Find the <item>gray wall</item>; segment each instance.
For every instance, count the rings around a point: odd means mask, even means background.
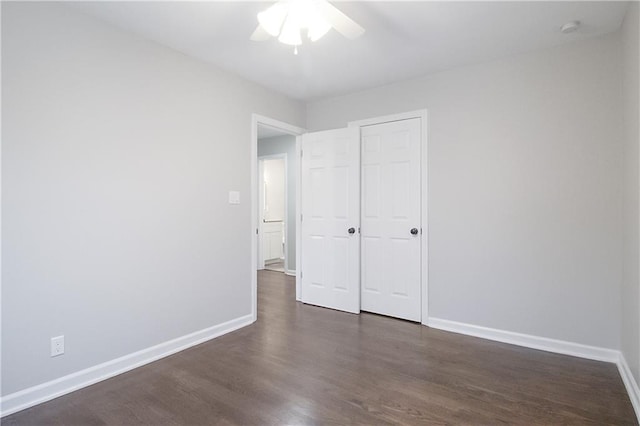
[[[345,126],[348,121],[425,108],[429,109],[429,312],[432,317],[608,348],[620,348],[620,296],[622,239],[621,216],[621,60],[618,34],[594,40],[449,71],[406,82],[310,103],[307,107],[307,129],[320,130]]]
[[[639,307],[640,289],[639,270],[640,266],[639,257],[640,220],[639,199],[640,184],[639,171],[639,135],[638,118],[640,114],[638,102],[640,95],[638,77],[640,73],[639,64],[639,5],[636,1],[631,3],[623,24],[622,35],[623,58],[624,128],[624,224],[625,228],[624,237],[623,275],[622,296],[622,351],[637,382],[640,382],[640,311]]]
[[[283,135],[274,137],[258,139],[258,156],[287,153],[287,184],[288,216],[290,219],[287,225],[287,251],[288,269],[295,272],[296,266],[296,241],[295,237],[296,225],[295,216],[296,196],[295,181],[298,168],[298,159],[296,155],[295,145],[296,137],[291,135]]]
[[[169,49],[120,31],[56,3],[2,3],[2,236],[2,396],[251,313],[251,264],[250,157],[251,113],[257,113],[297,125],[304,125],[304,105]],[[62,334],[66,335],[66,354],[56,358],[49,357],[49,338]],[[241,191],[241,205],[227,204],[229,189]]]

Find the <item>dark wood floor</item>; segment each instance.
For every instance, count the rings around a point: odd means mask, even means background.
[[[356,424],[378,425],[385,424],[636,424],[634,412],[614,364],[591,361],[503,344],[431,329],[416,324],[370,314],[353,315],[295,303],[293,278],[277,272],[264,271],[259,274],[259,321],[253,325],[127,373],[5,418],[3,425],[36,425],[45,424],[90,425],[241,424],[245,425]]]

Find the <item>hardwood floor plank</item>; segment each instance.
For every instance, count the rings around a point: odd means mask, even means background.
[[[360,424],[364,425],[429,424],[510,424],[533,425],[564,424],[637,424],[633,409],[615,365],[529,349],[428,328],[417,324],[367,313],[356,315],[296,303],[294,278],[277,272],[260,271],[258,292],[258,320],[255,324],[108,380],[2,419],[4,425],[295,425]]]

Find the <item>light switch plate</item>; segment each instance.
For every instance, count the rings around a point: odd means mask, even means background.
[[[240,193],[237,191],[229,191],[229,204],[240,204]]]

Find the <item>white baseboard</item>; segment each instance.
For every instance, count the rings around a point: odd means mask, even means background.
[[[584,358],[594,360],[618,363],[620,351],[616,350],[586,345],[513,332],[474,325],[430,317],[428,322],[429,326],[438,329],[510,344],[541,350]]]
[[[623,354],[621,352],[617,363],[618,369],[628,394],[635,412],[638,420],[640,421],[640,389],[637,382],[634,377],[631,371]]]
[[[637,418],[640,422],[640,389],[637,382],[632,374],[624,356],[620,351],[541,337],[491,328],[430,317],[428,321],[428,326],[438,329],[515,345],[588,359],[615,363],[617,367],[630,399]]]
[[[123,373],[249,325],[256,320],[251,314],[224,323],[177,338],[160,344],[80,371],[6,396],[0,399],[0,416],[3,417],[72,392]],[[541,337],[484,327],[431,317],[428,321],[428,327],[515,345],[596,360],[616,363],[638,419],[640,419],[640,389],[630,370],[625,358],[619,351]]]
[[[289,276],[296,276],[296,270],[292,270],[288,269],[286,271],[285,269],[285,274]]]
[[[246,326],[254,322],[254,318],[251,314],[180,337],[86,369],[79,371],[57,379],[10,394],[0,399],[0,416],[3,417],[30,407],[53,399],[152,362]]]

